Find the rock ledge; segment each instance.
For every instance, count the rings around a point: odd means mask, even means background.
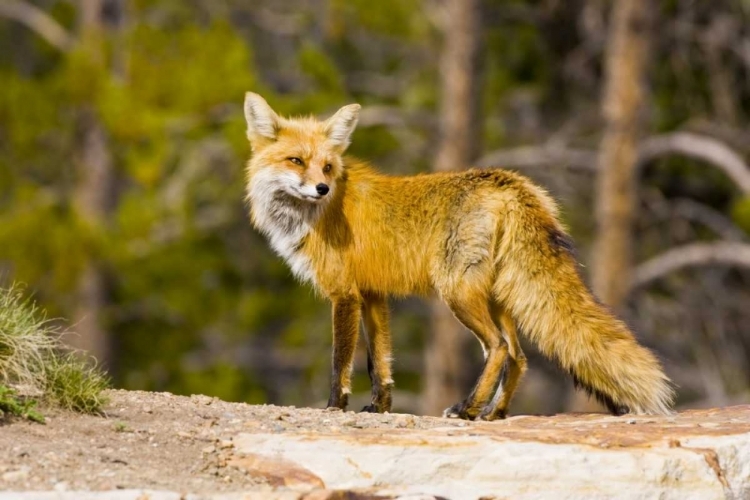
[[[496,423],[470,422],[396,414],[377,415],[227,403],[211,398],[114,391],[110,419],[77,416],[78,424],[65,426],[66,415],[55,416],[46,427],[15,423],[4,427],[0,439],[0,475],[0,499],[83,500],[261,499],[318,500],[343,498],[474,499],[478,498],[549,499],[741,499],[750,498],[750,405],[718,409],[686,411],[667,417],[612,417],[599,414],[513,417]],[[105,458],[85,462],[77,457],[88,452]],[[65,466],[82,468],[81,476],[66,471]],[[54,426],[60,426],[67,440],[61,443]],[[59,466],[52,459],[62,455]],[[107,474],[99,473],[105,462]]]

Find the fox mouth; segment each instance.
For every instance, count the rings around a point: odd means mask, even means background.
[[[313,189],[311,193],[310,190],[305,190],[304,187],[308,187],[303,185],[302,187],[294,186],[289,186],[288,193],[297,198],[303,201],[315,204],[318,204],[323,201],[331,198],[332,192],[327,192],[323,194],[314,191]]]
[[[303,201],[311,202],[316,204],[320,202],[328,196],[321,195],[311,195],[307,194],[295,189],[290,194],[295,197]]]

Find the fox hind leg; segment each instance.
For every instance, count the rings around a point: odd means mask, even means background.
[[[362,307],[367,345],[368,372],[370,377],[372,389],[372,397],[371,404],[364,407],[362,412],[382,413],[391,410],[392,400],[391,391],[393,384],[391,368],[391,334],[389,326],[389,315],[387,301],[384,296],[367,294],[364,298],[364,302]]]
[[[460,418],[473,420],[479,413],[490,398],[499,378],[508,354],[508,347],[500,332],[492,319],[488,298],[479,292],[472,294],[461,294],[459,299],[446,300],[449,306],[456,317],[463,325],[474,333],[482,345],[485,355],[485,363],[482,371],[470,395],[463,401],[445,410],[443,416],[451,418]]]
[[[508,346],[508,359],[495,394],[490,403],[483,409],[477,417],[482,420],[492,420],[505,418],[511,400],[523,375],[527,369],[527,362],[518,340],[515,322],[507,311],[499,311],[496,315],[502,331],[503,337]]]

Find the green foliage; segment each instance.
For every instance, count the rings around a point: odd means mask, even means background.
[[[37,402],[30,398],[24,398],[18,395],[17,391],[0,383],[0,421],[8,416],[15,416],[27,419],[39,423],[45,423],[44,416],[35,409]]]
[[[60,204],[59,200],[51,199],[37,193],[29,185],[16,189],[12,207],[0,214],[0,255],[0,259],[5,259],[16,263],[16,271],[18,276],[31,283],[47,283],[50,287],[63,292],[73,290],[85,262],[84,257],[98,254],[99,235],[84,225],[69,208]],[[45,228],[44,237],[40,239],[40,228]],[[48,262],[47,266],[39,266],[39,262]],[[58,309],[52,309],[53,314],[61,313]]]
[[[85,359],[78,353],[64,353],[59,355],[48,358],[45,370],[44,388],[46,400],[64,409],[85,413],[100,413],[102,408],[109,400],[103,392],[110,386],[109,380],[96,365],[89,360]]]
[[[115,422],[113,426],[114,431],[118,433],[131,432],[133,431],[124,423],[122,422]]]
[[[750,234],[750,197],[746,196],[735,202],[732,208],[732,218],[737,225],[743,229],[746,233]]]
[[[0,178],[10,182],[0,184],[0,263],[11,262],[14,279],[33,284],[46,307],[56,315],[73,316],[75,286],[87,261],[96,260],[115,277],[112,291],[119,306],[107,323],[124,350],[120,380],[139,380],[139,373],[167,369],[167,381],[144,386],[194,393],[205,388],[200,377],[182,376],[182,359],[160,357],[159,352],[185,352],[202,347],[198,332],[219,328],[235,337],[258,328],[257,318],[270,318],[262,303],[249,304],[242,298],[255,292],[241,287],[243,268],[268,266],[272,257],[248,227],[244,205],[242,165],[248,154],[241,104],[245,91],[257,88],[250,47],[226,21],[216,20],[203,26],[179,21],[186,12],[177,1],[165,13],[173,24],[168,31],[149,22],[137,23],[112,49],[127,52],[127,77],[113,73],[106,61],[93,59],[85,46],[66,55],[50,71],[32,78],[21,77],[11,69],[0,67],[4,90],[0,99],[0,142]],[[119,175],[126,179],[109,223],[95,228],[81,222],[75,206],[77,119],[83,107],[91,106],[104,126]],[[101,404],[85,396],[105,383],[91,373],[83,374],[70,358],[52,367],[46,389],[57,404],[86,411]],[[286,269],[274,262],[276,277],[292,284]],[[223,393],[229,400],[245,397],[236,387]],[[136,10],[157,7],[154,2],[138,5]],[[246,258],[247,250],[260,252],[257,258]],[[153,339],[154,345],[143,344],[144,334]]]
[[[418,35],[425,35],[424,19],[417,14],[422,7],[420,1],[416,0],[385,1],[375,2],[364,0],[332,0],[330,8],[333,12],[333,23],[335,28],[340,29],[344,23],[392,37],[414,41]]]
[[[333,62],[322,50],[309,43],[302,45],[299,56],[301,70],[310,77],[315,83],[320,92],[343,95],[343,84],[340,73]]]
[[[130,142],[146,141],[145,146],[152,148],[165,144],[153,144],[168,140],[167,134],[171,132],[190,132],[202,125],[212,125],[217,118],[211,115],[220,111],[215,107],[224,105],[228,101],[241,102],[245,91],[255,87],[255,80],[250,72],[251,56],[249,49],[227,24],[218,22],[205,29],[194,26],[186,26],[176,30],[165,31],[148,25],[137,25],[128,38],[129,72],[138,76],[127,83],[111,77],[98,103],[103,120],[115,138]]]

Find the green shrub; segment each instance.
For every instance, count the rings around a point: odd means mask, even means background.
[[[21,291],[17,287],[0,288],[0,411],[4,414],[21,416],[36,421],[43,421],[42,416],[34,410],[37,400],[66,409],[87,413],[98,413],[107,401],[103,391],[110,385],[107,378],[93,360],[80,353],[67,348],[61,338],[63,332],[48,321],[44,313],[30,300],[24,299]]]

